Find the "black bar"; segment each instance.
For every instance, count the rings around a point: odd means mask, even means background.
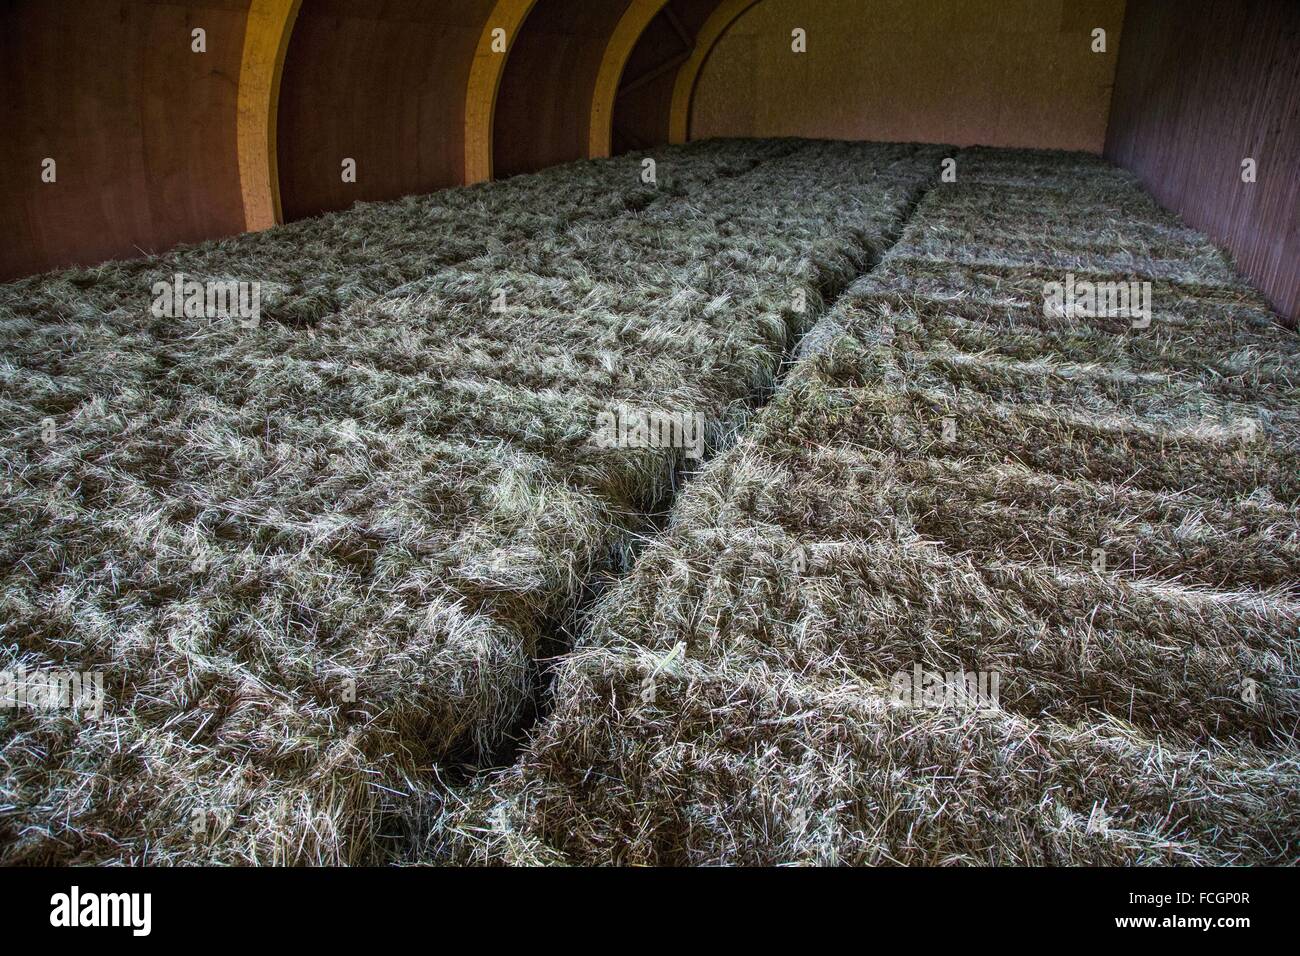
[[[15,943],[29,935],[127,942],[203,940],[203,944],[274,945],[282,941],[298,947],[317,941],[333,948],[352,940],[427,938],[429,930],[481,932],[488,942],[512,931],[597,941],[682,938],[689,931],[693,942],[714,932],[727,938],[789,926],[807,938],[832,933],[881,942],[900,933],[918,942],[960,939],[1074,944],[1083,939],[1186,940],[1191,934],[1228,944],[1253,930],[1285,931],[1293,922],[1293,873],[1283,869],[1091,869],[769,870],[630,871],[363,869],[351,870],[215,869],[12,869],[0,871],[0,911],[8,938]],[[52,927],[59,893],[70,899],[73,885],[84,907],[87,893],[149,893],[149,936],[136,937],[131,927]],[[1154,919],[1151,926],[1119,926],[1117,920]],[[1244,919],[1248,925],[1226,926],[1215,921]],[[1210,919],[1208,928],[1185,921]]]

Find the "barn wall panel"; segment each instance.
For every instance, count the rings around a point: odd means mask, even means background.
[[[675,81],[687,55],[694,51],[701,29],[722,0],[672,0],[644,31],[628,60],[614,111],[612,151],[616,154],[631,149],[663,144],[669,141],[670,112]]]
[[[190,0],[186,2],[147,2],[143,0],[12,0],[0,6],[0,101],[4,134],[0,138],[0,216],[7,234],[0,246],[0,278],[13,278],[49,269],[161,251],[176,244],[238,233],[245,227],[236,148],[237,92],[248,0]],[[41,182],[41,162],[47,157],[57,160],[57,182]],[[206,29],[207,53],[191,52],[191,30]]]
[[[586,157],[588,148],[591,104],[600,66],[612,34],[632,0],[585,0],[581,4],[565,0],[539,0],[527,17],[510,53],[497,99],[494,133],[494,175],[500,178]]]
[[[762,0],[742,14],[719,41],[700,74],[692,109],[690,138],[748,135],[939,142],[1102,151],[1109,100],[1122,24],[1123,0],[967,0],[960,2],[901,0]],[[797,27],[807,32],[807,52],[798,54],[791,50],[791,32]],[[1095,27],[1107,30],[1107,52],[1093,53],[1091,32]]]
[[[359,200],[376,201],[457,185],[465,181],[465,97],[474,54],[494,2],[488,0],[305,0],[290,44],[281,87],[278,135],[281,193],[287,221],[346,207]],[[357,182],[345,183],[341,174],[343,159],[357,160]]]
[[[1300,313],[1300,81],[1300,4],[1292,0],[1242,0],[1238,2],[1130,0],[1106,150],[1107,157],[1135,171],[1159,200],[1231,250],[1238,265],[1293,322]],[[1248,157],[1256,160],[1256,182],[1242,182],[1242,161]]]

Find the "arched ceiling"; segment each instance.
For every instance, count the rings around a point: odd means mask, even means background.
[[[694,57],[704,55],[709,44],[707,26],[722,0],[671,0],[657,5],[657,12],[642,28],[630,53],[626,55],[621,79],[616,89],[614,105],[608,110],[613,122],[593,125],[592,155],[606,155],[598,147],[614,153],[668,143],[673,90],[678,76]],[[598,101],[593,105],[598,110],[602,104]]]
[[[280,184],[278,175],[277,122],[283,67],[288,45],[303,0],[252,0],[246,21],[238,93],[237,147],[246,229],[251,231],[268,228],[283,220]]]
[[[497,99],[493,133],[494,175],[508,176],[587,156],[591,118],[591,107],[605,52],[625,13],[640,0],[589,0],[576,4],[568,0],[538,0],[527,17],[509,55]]]
[[[690,110],[700,73],[712,52],[728,29],[748,10],[760,0],[721,0],[716,3],[698,33],[691,56],[675,75],[671,96],[668,141],[675,144],[685,143],[689,136]]]
[[[30,171],[0,182],[0,213],[17,227],[0,258],[0,278],[164,250],[175,244],[254,230],[366,200],[386,199],[666,142],[679,75],[703,52],[694,37],[708,37],[715,8],[729,0],[287,0],[119,0],[89,6],[78,0],[13,0],[0,6],[0,77],[5,83],[6,168]],[[58,160],[57,184],[40,182],[40,163],[47,157]],[[206,30],[206,53],[190,50],[191,32]],[[343,182],[342,160],[356,160],[356,183]]]
[[[465,152],[463,184],[473,184],[493,179],[493,135],[496,107],[501,82],[510,52],[525,20],[537,0],[498,0],[482,28],[469,81],[464,118],[464,134]]]
[[[422,0],[302,0],[284,62],[278,106],[278,174],[268,169],[265,177],[279,184],[285,216],[290,219],[344,207],[357,200],[378,200],[532,170],[572,159],[610,155],[615,112],[625,108],[619,85],[639,76],[641,59],[658,57],[659,72],[637,84],[642,106],[649,96],[666,119],[643,131],[647,144],[668,141],[667,114],[676,69],[685,61],[682,31],[701,27],[721,0],[449,0],[432,5]],[[672,25],[669,69],[657,49],[666,24]],[[343,182],[340,165],[347,158],[356,160],[356,183]],[[296,0],[255,0],[286,9]],[[269,28],[263,46],[270,46],[275,32]],[[266,221],[250,214],[250,223]]]

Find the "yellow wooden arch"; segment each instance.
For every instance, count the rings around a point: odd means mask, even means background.
[[[302,0],[252,0],[247,18],[238,88],[237,153],[246,229],[250,231],[264,230],[282,222],[276,143],[279,91],[288,44]]]
[[[496,101],[509,53],[524,21],[537,0],[498,0],[485,25],[475,53],[465,100],[465,160],[464,183],[469,184],[490,181],[493,175],[493,135]],[[499,29],[505,30],[506,48],[504,52],[493,52],[494,32]]]
[[[612,139],[613,115],[619,86],[628,60],[641,36],[654,18],[667,4],[669,0],[632,0],[613,32],[604,52],[592,98],[588,139],[588,158],[604,158],[610,155]]]
[[[713,49],[724,34],[741,15],[760,0],[723,0],[699,31],[693,53],[689,59],[679,70],[675,82],[670,114],[669,143],[680,144],[688,142],[690,111],[696,85],[701,71]]]

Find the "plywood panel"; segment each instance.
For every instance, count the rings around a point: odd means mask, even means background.
[[[1130,0],[1106,150],[1107,156],[1136,172],[1161,202],[1180,213],[1190,224],[1207,232],[1232,250],[1239,267],[1251,277],[1293,321],[1300,315],[1300,101],[1300,5],[1292,0],[1246,0],[1229,4],[1200,0],[1172,3]],[[1257,180],[1252,185],[1241,180],[1241,163],[1246,156],[1257,160]]]
[[[939,142],[1076,149],[1100,152],[1104,144],[1108,105],[1122,23],[1122,0],[764,0],[741,15],[718,43],[701,72],[692,108],[690,137],[761,135]],[[1107,53],[1092,53],[1090,33],[1095,26],[1108,30]],[[791,52],[791,31],[798,26],[808,33],[807,53]]]
[[[678,23],[673,25],[667,13],[662,12],[653,20],[642,35],[628,60],[614,111],[613,152],[620,153],[630,149],[662,144],[669,142],[669,123],[674,85],[681,65],[654,74],[664,66],[680,60],[684,54],[694,51],[703,26],[722,0],[672,0],[668,7]],[[638,82],[642,77],[653,76],[648,82]],[[684,41],[679,29],[687,35]]]
[[[278,170],[277,134],[279,97],[284,61],[302,0],[252,0],[248,11],[238,89],[237,149],[246,229],[253,231],[268,229],[283,222]]]
[[[613,31],[605,48],[592,93],[588,137],[587,158],[605,158],[611,155],[614,112],[625,69],[640,39],[654,21],[661,19],[669,0],[631,0]]]
[[[539,0],[528,16],[510,52],[497,100],[494,130],[494,176],[503,177],[585,157],[589,144],[589,122],[593,91],[610,38],[631,0],[585,0],[581,4],[565,0]]]
[[[484,26],[471,68],[464,118],[465,155],[464,160],[464,182],[472,185],[493,179],[493,140],[498,93],[510,52],[536,0],[497,0]]]
[[[187,2],[152,2],[148,0],[13,0],[0,6],[0,101],[4,134],[0,138],[0,216],[7,234],[0,246],[0,278],[11,278],[48,269],[160,251],[179,243],[241,232],[244,217],[236,150],[237,89],[248,0],[191,0]],[[41,161],[47,156],[57,160],[57,183],[40,182]],[[207,53],[191,52],[191,31],[199,26],[207,30]]]
[[[464,179],[464,130],[465,100],[471,65],[494,0],[324,0],[305,0],[289,47],[281,90],[279,126],[280,183],[285,217],[290,220],[345,207],[359,200],[379,200],[461,184]],[[357,160],[357,183],[343,183],[340,166],[346,157]]]

